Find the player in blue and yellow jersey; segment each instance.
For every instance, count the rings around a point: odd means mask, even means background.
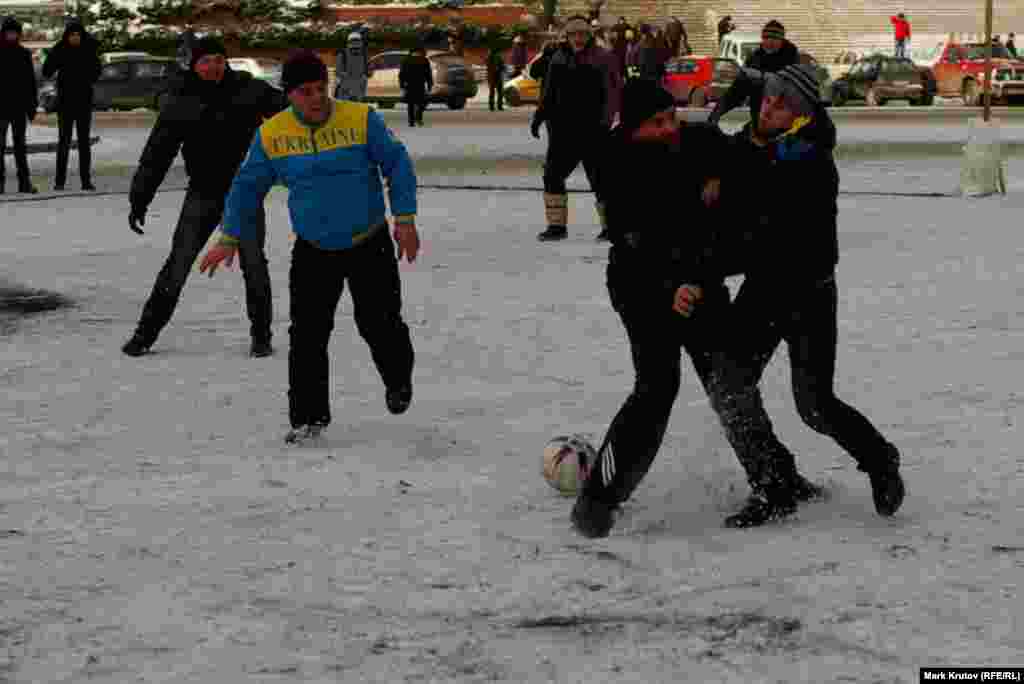
[[[235,178],[227,201],[221,237],[203,259],[200,270],[213,274],[221,261],[231,264],[238,246],[251,239],[265,196],[276,182],[289,188],[288,205],[295,235],[290,274],[289,416],[292,428],[285,441],[296,444],[316,437],[331,420],[328,347],[336,309],[346,280],[351,288],[356,326],[367,343],[385,386],[387,407],[392,414],[404,413],[411,403],[414,354],[409,330],[402,318],[398,259],[415,260],[420,246],[414,218],[416,211],[416,176],[405,146],[394,137],[379,114],[366,105],[328,98],[326,65],[310,50],[293,52],[283,68],[282,83],[292,107],[267,121],[258,131],[246,159]],[[388,227],[381,173],[387,178],[398,247],[397,259]]]

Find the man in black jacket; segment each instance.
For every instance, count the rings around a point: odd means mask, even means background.
[[[722,204],[740,208],[731,225],[750,227],[744,281],[733,303],[730,318],[736,329],[725,337],[731,344],[714,359],[711,400],[747,474],[753,492],[740,512],[726,519],[727,526],[744,527],[762,524],[793,512],[800,499],[787,479],[794,469],[792,454],[779,449],[757,388],[764,369],[782,340],[788,347],[795,404],[803,421],[812,429],[833,438],[869,476],[876,512],[889,517],[899,508],[905,495],[897,451],[860,412],[835,397],[834,386],[837,338],[837,291],[835,271],[838,260],[837,218],[838,174],[832,155],[836,131],[820,102],[813,68],[791,65],[767,77],[764,101],[756,124],[749,124],[734,136],[730,173],[722,182]]]
[[[65,187],[72,133],[77,134],[78,157],[81,186],[83,190],[95,190],[91,180],[91,148],[90,141],[94,88],[101,71],[98,42],[87,32],[80,21],[72,20],[67,25],[61,39],[48,54],[43,67],[43,78],[57,76],[58,149],[54,189],[60,191]]]
[[[12,17],[6,17],[0,26],[0,71],[4,76],[4,95],[0,102],[0,194],[5,193],[7,128],[11,127],[18,182],[18,192],[33,194],[38,190],[31,184],[27,156],[27,146],[26,135],[27,123],[34,120],[38,108],[36,79],[30,51],[19,43],[22,30],[20,23]]]
[[[742,105],[745,100],[749,99],[752,123],[757,121],[763,92],[765,74],[774,73],[787,66],[799,64],[799,52],[796,46],[785,38],[785,27],[779,22],[773,19],[765,25],[762,31],[761,46],[747,59],[735,81],[718,102],[708,118],[709,123],[717,125],[721,117],[733,109]]]
[[[189,184],[173,239],[172,250],[158,276],[134,334],[121,350],[130,357],[146,354],[172,316],[189,273],[201,249],[221,221],[227,192],[260,124],[288,106],[284,93],[246,73],[232,71],[226,64],[224,45],[213,37],[204,37],[193,45],[191,69],[169,93],[143,151],[131,185],[129,227],[141,235],[147,209],[179,151],[183,154]],[[265,232],[262,226],[258,238],[241,245],[240,261],[246,289],[247,308],[251,326],[251,356],[260,357],[271,355],[271,286],[264,249]]]
[[[434,85],[431,65],[426,55],[425,48],[417,47],[412,50],[402,63],[399,73],[399,82],[407,105],[409,127],[424,126],[424,114],[428,101],[428,96]]]
[[[568,204],[566,181],[581,161],[591,186],[595,189],[599,218],[603,213],[603,205],[596,179],[598,155],[612,121],[618,112],[621,89],[621,77],[611,52],[592,44],[591,26],[582,16],[568,18],[565,29],[571,49],[554,51],[544,79],[542,99],[531,121],[531,133],[539,140],[541,125],[547,124],[549,142],[544,168],[544,200],[548,227],[537,237],[542,241],[559,240],[567,238]],[[607,235],[602,228],[601,239]]]

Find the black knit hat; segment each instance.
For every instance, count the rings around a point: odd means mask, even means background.
[[[785,39],[785,27],[778,20],[771,20],[762,28],[762,38],[771,39],[777,39],[781,40]]]
[[[814,68],[808,65],[790,65],[777,72],[766,75],[765,94],[779,93],[787,101],[798,114],[807,115],[815,111],[820,100],[819,85]]]
[[[192,47],[190,68],[194,69],[196,63],[202,58],[208,55],[220,55],[227,56],[227,52],[223,42],[219,38],[212,36],[204,36],[196,41]]]
[[[632,130],[638,128],[644,121],[658,113],[673,107],[675,103],[673,96],[655,80],[634,78],[627,81],[623,90],[620,124],[624,130]]]
[[[13,31],[20,35],[23,32],[21,23],[13,16],[5,17],[0,28],[0,32],[5,33],[9,31]]]
[[[320,81],[326,82],[328,78],[328,71],[326,65],[314,51],[307,49],[298,49],[291,52],[282,69],[281,84],[285,94],[306,83]]]

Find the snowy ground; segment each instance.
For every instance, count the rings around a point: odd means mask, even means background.
[[[237,271],[190,281],[174,320],[147,359],[119,355],[168,247],[182,192],[158,194],[143,239],[129,233],[123,195],[4,203],[0,253],[4,277],[77,298],[76,309],[25,319],[3,341],[0,371],[0,682],[484,681],[556,682],[916,682],[920,665],[1024,664],[1020,580],[1024,566],[1021,345],[1023,167],[1010,161],[1010,196],[978,200],[844,196],[841,200],[841,344],[837,382],[840,395],[866,412],[903,451],[909,498],[895,519],[875,516],[866,479],[834,444],[802,427],[792,407],[784,352],[769,366],[764,385],[769,410],[808,475],[832,488],[833,500],[805,507],[791,522],[748,531],[724,530],[720,521],[746,494],[741,474],[692,373],[687,373],[662,453],[609,540],[586,542],[569,529],[570,500],[558,497],[540,478],[540,451],[548,436],[577,431],[599,437],[633,381],[625,337],[603,290],[606,249],[591,240],[597,229],[589,195],[573,194],[571,240],[543,247],[534,240],[543,216],[538,192],[422,191],[423,253],[416,265],[403,265],[405,311],[418,353],[413,408],[401,418],[387,415],[381,386],[343,298],[332,343],[335,421],[322,448],[284,449],[289,230],[282,191],[271,194],[269,256],[275,290],[277,357],[249,360],[242,280]],[[958,158],[844,163],[844,191],[956,188]],[[489,142],[479,128],[442,143],[425,128],[403,134],[418,157]],[[495,179],[435,172],[423,174],[425,184]],[[505,132],[510,156],[525,148],[519,129]],[[505,173],[498,182],[535,185],[537,178]]]

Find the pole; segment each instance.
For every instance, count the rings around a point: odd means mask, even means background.
[[[983,120],[989,123],[991,112],[991,88],[992,66],[992,54],[993,0],[986,0],[985,13],[985,26],[986,56],[984,82],[984,101]]]

